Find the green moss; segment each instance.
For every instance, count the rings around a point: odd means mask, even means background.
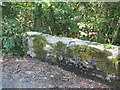
[[[101,66],[102,70],[106,71],[106,72],[111,72],[111,73],[118,73],[118,67],[120,67],[118,66],[118,59],[117,58],[114,58],[114,59],[107,59],[107,60],[104,60],[104,62],[100,62],[103,63],[103,64],[100,65],[104,65],[104,67],[103,66]],[[105,65],[104,65],[105,64]]]
[[[45,38],[40,35],[36,35],[38,36],[31,36],[34,37],[33,44],[34,51],[36,55],[36,57],[42,60],[43,62],[45,60],[47,53],[47,51],[42,48],[47,44],[49,44]]]
[[[112,54],[112,52],[105,50],[103,50],[102,53],[106,55],[107,56],[113,55]]]
[[[63,52],[63,51],[66,47],[66,44],[64,44],[60,41],[58,42],[57,43],[55,48],[57,52],[65,54]]]
[[[23,33],[20,35],[28,37],[29,35],[27,33]]]
[[[63,44],[63,43],[59,41],[58,43],[57,41],[57,44],[54,50],[55,51],[54,54],[61,55],[69,58],[73,58],[74,55],[75,57],[75,55],[81,58],[79,59],[84,61],[85,60],[90,60],[94,57],[99,61],[104,60],[102,59],[107,59],[107,56],[112,55],[112,53],[110,51],[104,50],[103,51],[93,47],[90,47],[86,45],[77,45],[75,46],[71,49],[67,48],[66,44]]]
[[[117,55],[115,59],[119,61],[120,61],[120,54],[118,55]]]
[[[60,40],[59,43],[58,41],[54,47],[53,53],[58,57],[61,56],[65,56],[66,54],[65,50],[66,48],[66,44],[63,44]]]
[[[106,58],[107,60],[107,56],[111,55],[113,54],[109,51],[105,50],[102,51],[96,48],[87,46],[88,45],[78,45],[74,47],[74,54],[77,54],[75,55],[80,56],[80,60],[91,60],[93,56],[94,57],[98,59],[98,60],[101,59]],[[102,56],[102,57],[101,58],[101,56]]]
[[[54,51],[55,51],[57,55],[61,55],[69,58],[73,58],[74,55],[75,57],[75,55],[81,58],[79,59],[84,61],[85,60],[90,60],[94,57],[99,61],[104,60],[102,59],[107,59],[107,56],[112,55],[112,53],[110,51],[104,50],[103,51],[93,47],[90,47],[86,45],[77,45],[75,46],[71,49],[67,48],[66,44],[63,44],[63,43],[59,41],[58,43],[57,41],[57,44]]]
[[[46,39],[40,35],[35,36],[37,35],[35,35],[31,37],[34,37],[33,44],[34,51],[36,55],[36,59],[37,58],[43,61],[44,61],[48,60],[47,61],[48,62],[52,64],[56,64],[57,62],[57,61],[55,49],[53,49],[49,52],[49,51],[43,49],[43,47],[47,46],[45,45],[49,45],[54,48],[55,48],[55,45],[48,43]],[[48,59],[47,54],[49,53],[50,54],[49,59]],[[58,49],[60,48],[57,48],[56,50],[59,51]],[[60,44],[58,46],[62,46]],[[61,48],[63,47],[59,47]],[[47,56],[47,59],[46,58]]]
[[[115,57],[117,58],[111,59],[110,58],[111,65],[114,67],[111,69],[114,69],[114,71],[112,71],[118,73],[119,66],[118,66],[120,59],[120,54]]]
[[[90,56],[87,50],[88,50],[88,46],[86,45],[78,45],[73,48],[74,54],[80,57],[80,60],[89,60],[93,57],[91,56]]]

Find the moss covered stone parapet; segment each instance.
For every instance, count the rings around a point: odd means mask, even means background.
[[[87,60],[91,60],[94,57],[99,61],[104,58],[105,59],[107,59],[107,56],[113,55],[112,54],[111,52],[106,50],[102,50],[92,47],[85,45],[77,45],[68,47],[66,43],[65,45],[62,41],[57,42],[55,45],[50,43],[46,40],[46,38],[41,35],[33,35],[30,37],[34,37],[33,42],[34,53],[35,53],[37,58],[39,58],[43,60],[43,59],[45,60],[48,55],[49,57],[50,58],[49,54],[50,56],[51,54],[51,58],[58,56],[65,56],[70,58],[74,58],[72,57],[75,56],[75,55],[79,57],[79,59],[83,61]],[[45,46],[53,47],[49,50],[45,50],[44,47],[47,47]]]
[[[52,35],[37,33],[31,33],[29,40],[31,43],[29,45],[29,51],[32,56],[38,58],[40,60],[50,62],[50,63],[58,65],[59,64],[59,60],[67,61],[70,62],[74,62],[75,58],[76,59],[81,62],[91,62],[91,60],[95,59],[97,64],[97,67],[101,70],[105,71],[106,72],[111,72],[116,73],[118,69],[118,64],[119,54],[117,57],[117,49],[115,45],[114,47],[115,50],[110,49],[102,47],[102,45],[95,43],[97,44],[93,45],[85,42],[88,42],[86,41],[78,40],[70,38],[62,37],[50,36]],[[112,55],[112,58],[108,58],[109,56],[111,57]]]
[[[106,81],[108,79],[107,74],[114,75],[118,75],[119,65],[120,58],[120,54],[118,53],[118,49],[119,47],[112,45],[108,48],[107,48],[103,45],[96,42],[93,42],[93,44],[89,41],[85,41],[83,40],[70,38],[64,37],[59,37],[46,34],[35,32],[31,32],[29,33],[28,34],[29,36],[28,41],[28,54],[34,57],[38,58],[38,60],[46,61],[47,62],[52,64],[57,65],[60,67],[64,67],[73,72],[75,71],[78,73],[79,70],[83,75],[84,72],[85,76],[87,73],[88,75],[90,74],[95,77],[98,77],[96,76],[97,74],[99,78],[103,78],[103,76]],[[72,68],[73,70],[71,70]],[[86,73],[85,71],[86,69]],[[107,79],[105,78],[107,77]],[[74,69],[73,68],[74,66]],[[96,72],[97,71],[99,72]],[[111,77],[110,78],[111,80]]]

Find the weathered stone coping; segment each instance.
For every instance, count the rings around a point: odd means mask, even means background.
[[[37,32],[28,32],[26,33],[30,36],[35,35],[41,35],[46,38],[47,41],[52,44],[55,44],[60,41],[67,45],[67,46],[78,45],[88,45],[88,46],[96,48],[102,50],[107,50],[113,53],[112,54],[112,55],[107,57],[110,59],[117,57],[116,56],[120,54],[120,50],[119,52],[120,48],[119,46],[111,45],[111,48],[106,48],[105,49],[104,44],[101,44],[96,42],[92,42],[84,40],[77,39],[64,37],[60,37],[54,36],[47,34],[45,34]],[[33,51],[35,50],[31,47],[33,46],[32,40],[35,38],[33,37],[32,37],[28,39],[29,49],[29,51],[27,53],[31,55],[33,57],[35,57],[35,53]],[[48,49],[48,51],[50,47],[48,46],[47,45],[45,49]]]

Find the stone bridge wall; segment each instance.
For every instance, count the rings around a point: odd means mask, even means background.
[[[87,72],[88,73],[91,74],[93,78],[96,77],[100,78],[98,79],[102,79],[106,82],[112,82],[112,83],[117,80],[115,76],[117,72],[118,75],[117,69],[118,71],[118,57],[120,53],[118,51],[120,47],[112,45],[108,48],[106,48],[104,44],[96,43],[98,42],[93,42],[77,39],[70,38],[64,37],[59,37],[41,33],[35,32],[27,32],[28,36],[28,49],[27,54],[28,54],[32,57],[38,58],[40,60],[54,64],[64,68],[69,68],[66,70],[72,71],[78,73],[78,70],[80,71],[79,73],[83,73],[85,76]],[[71,70],[70,67],[74,69],[75,70]],[[97,73],[97,74],[92,72],[96,71]],[[96,75],[93,75],[94,74]],[[110,76],[111,75],[113,76]]]

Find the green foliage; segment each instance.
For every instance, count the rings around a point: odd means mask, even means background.
[[[24,56],[26,54],[27,42],[27,40],[26,35],[21,34],[26,31],[24,31],[24,30],[20,25],[19,23],[18,25],[18,21],[14,19],[10,18],[3,18],[2,33],[2,37],[0,37],[0,39],[2,42],[2,53],[3,55],[10,54],[10,55],[13,54],[11,55]]]
[[[27,45],[27,41],[26,37],[20,36],[13,36],[11,37],[1,37],[2,43],[2,54],[5,55],[9,53],[10,54],[21,56],[23,56],[26,52],[25,48],[28,48],[26,47]]]
[[[119,3],[115,2],[114,3],[110,2],[109,3],[103,2],[96,3],[80,2],[31,2],[27,3],[13,2],[3,2],[2,5],[2,18],[3,18],[2,22],[3,26],[2,27],[3,32],[3,37],[8,37],[6,38],[12,37],[25,32],[28,31],[35,31],[42,32],[54,35],[71,37],[76,38],[78,38],[84,40],[88,40],[101,43],[106,44],[111,44],[120,45],[120,41],[119,39],[120,35],[119,24],[120,17],[120,13],[119,9],[120,7]],[[108,48],[111,46],[109,45],[105,46]],[[7,40],[9,39],[5,39],[3,40]]]
[[[113,46],[110,44],[105,44],[105,48],[111,48]]]

